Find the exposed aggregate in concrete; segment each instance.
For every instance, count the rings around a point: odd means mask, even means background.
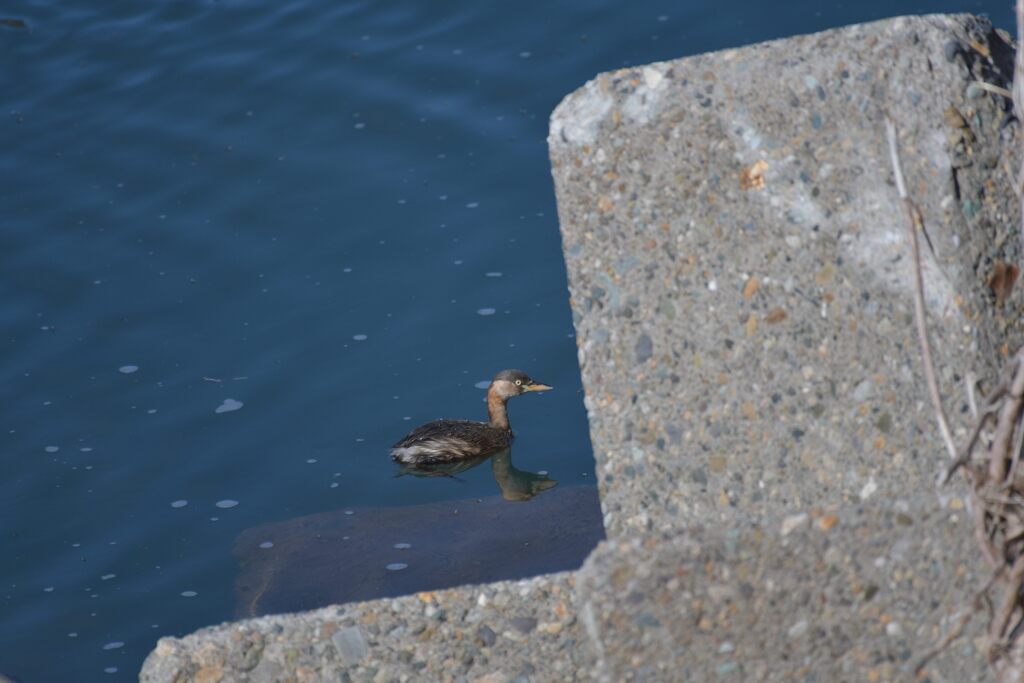
[[[900,500],[893,505],[793,513],[775,525],[738,525],[724,529],[693,529],[681,535],[624,538],[602,544],[579,572],[578,587],[581,619],[602,661],[596,678],[605,681],[867,681],[914,680],[913,669],[969,605],[964,599],[981,581],[971,557],[970,525],[962,511],[920,510]],[[934,683],[985,680],[988,671],[973,644],[960,642],[929,664],[924,676]]]
[[[535,680],[589,680],[593,662],[573,606],[573,575],[564,572],[523,581],[416,594],[400,598],[350,604],[291,615],[264,617],[203,629],[183,639],[162,638],[143,669],[141,681],[248,681],[253,683],[293,681],[308,683],[324,681],[471,681],[482,683]]]
[[[964,28],[972,19],[931,16],[864,25],[600,75],[564,101],[554,113],[549,141],[591,428],[608,536],[675,529],[694,521],[726,523],[822,502],[856,504],[873,496],[897,496],[933,481],[940,445],[920,371],[904,227],[885,143],[883,115],[888,110],[899,123],[904,169],[938,257],[925,250],[925,280],[932,334],[947,411],[962,430],[962,379],[968,371],[992,377],[993,341],[975,325],[990,308],[972,251],[984,248],[983,211],[1012,215],[1010,195],[954,180],[949,142],[968,133],[947,123],[951,106],[975,123],[967,156],[988,159],[999,170],[1005,103],[998,96],[967,100],[967,67],[943,56],[949,41],[966,44]],[[988,170],[986,180],[1006,183],[1005,172]]]

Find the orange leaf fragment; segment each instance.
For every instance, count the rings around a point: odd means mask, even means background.
[[[828,515],[820,518],[817,522],[819,529],[826,532],[830,531],[839,521],[839,518],[835,515]]]
[[[763,160],[759,160],[754,163],[741,169],[740,176],[740,187],[745,190],[750,189],[760,189],[764,187],[766,182],[764,174],[768,167],[768,163]]]
[[[746,282],[743,289],[742,295],[745,300],[751,299],[758,290],[760,286],[759,279],[755,276],[751,276]]]

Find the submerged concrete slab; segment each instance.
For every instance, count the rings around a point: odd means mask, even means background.
[[[897,19],[604,74],[565,99],[553,116],[549,142],[607,536],[579,573],[554,575],[239,622],[160,642],[143,667],[142,680],[447,680],[457,681],[694,680],[899,680],[978,587],[976,558],[965,527],[961,484],[936,492],[933,481],[944,459],[920,376],[903,231],[880,123],[886,110],[898,120],[907,181],[924,213],[934,251],[925,253],[929,316],[947,410],[962,432],[962,379],[968,371],[990,378],[1016,318],[1004,317],[985,286],[995,259],[1017,262],[1018,209],[1009,178],[1018,166],[1004,100],[971,85],[976,79],[1006,85],[1009,45],[983,22],[967,15]],[[975,680],[985,675],[973,630],[937,662],[932,680]]]
[[[594,486],[569,486],[546,490],[530,502],[511,503],[498,497],[392,507],[347,509],[316,514],[248,529],[237,539],[234,550],[240,569],[236,584],[236,616],[247,617],[312,609],[326,605],[402,595],[488,581],[516,579],[576,569],[604,536],[597,492]]]

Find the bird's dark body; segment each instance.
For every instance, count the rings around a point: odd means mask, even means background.
[[[416,428],[392,447],[392,455],[395,460],[404,463],[428,464],[449,462],[480,455],[489,454],[506,448],[512,441],[511,431],[494,427],[487,423],[476,421],[443,419],[430,422]]]

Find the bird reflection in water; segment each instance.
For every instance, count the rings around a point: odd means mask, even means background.
[[[510,447],[492,454],[473,457],[451,462],[416,465],[402,465],[399,470],[399,476],[406,474],[419,477],[446,477],[458,479],[457,475],[478,466],[487,460],[491,460],[492,472],[504,499],[510,501],[527,501],[544,491],[554,487],[559,483],[546,475],[517,469],[512,463]]]

